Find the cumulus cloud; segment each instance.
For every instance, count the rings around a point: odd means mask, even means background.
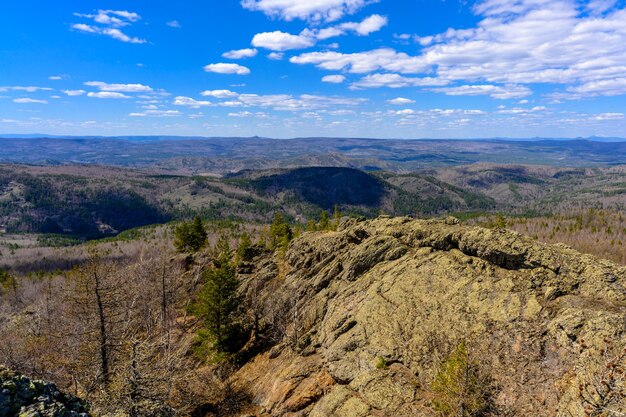
[[[83,84],[87,86],[95,87],[102,91],[122,92],[135,93],[139,93],[152,92],[153,90],[150,86],[139,84],[111,84],[99,81],[90,81]]]
[[[230,74],[245,75],[250,74],[251,70],[246,67],[237,64],[231,63],[216,63],[207,65],[203,68],[205,72],[210,72],[224,74]]]
[[[203,101],[199,101],[189,97],[180,96],[175,98],[173,105],[185,106],[194,108],[206,106],[235,107],[255,107],[268,108],[281,111],[294,111],[322,109],[349,106],[355,106],[368,100],[361,98],[351,98],[335,96],[308,95],[306,94],[296,96],[289,94],[272,94],[268,95],[250,94],[240,94],[226,90],[209,90],[202,93],[202,95],[213,97],[222,101],[215,102]]]
[[[388,104],[397,105],[403,105],[415,103],[415,101],[407,98],[399,97],[398,98],[392,99],[387,101]]]
[[[346,77],[342,75],[329,75],[322,77],[322,81],[328,83],[333,83],[337,84],[342,83],[346,80]]]
[[[517,0],[513,1],[495,0],[483,0],[474,7],[475,12],[483,18],[475,28],[460,30],[451,29],[428,39],[430,46],[425,49],[422,56],[437,72],[438,76],[449,80],[484,81],[491,83],[515,84],[550,83],[568,85],[572,98],[594,95],[609,95],[624,94],[620,79],[626,68],[626,32],[624,24],[626,20],[626,9],[614,9],[616,3],[612,1],[593,1],[587,5],[596,13],[588,16],[576,1],[564,0]]]
[[[100,92],[91,92],[87,93],[87,97],[97,98],[102,99],[126,99],[131,98],[131,97],[124,94],[118,92],[102,91]]]
[[[428,81],[442,85],[462,85],[436,91],[452,95],[488,95],[495,98],[512,98],[528,96],[531,92],[526,85],[542,83],[563,85],[566,89],[551,95],[556,100],[596,96],[626,95],[626,25],[626,9],[613,0],[594,0],[583,6],[571,0],[481,0],[472,8],[480,20],[475,27],[459,29],[451,28],[441,33],[423,36],[404,34],[395,37],[405,42],[413,38],[423,46],[421,52],[413,56],[387,48],[351,53],[324,51],[305,53],[290,58],[291,63],[314,65],[321,69],[359,73],[386,71],[393,74],[378,74],[355,83],[354,88],[421,86],[423,77],[410,80],[399,78],[399,74],[426,74]],[[359,24],[347,23],[310,31],[318,40],[340,35],[349,30],[364,34],[381,27],[385,22],[381,16],[374,15]]]
[[[147,110],[143,112],[134,112],[129,114],[129,116],[134,117],[147,117],[145,116],[154,117],[173,117],[180,116],[182,113],[176,110],[154,110],[150,109],[152,110]]]
[[[295,35],[279,31],[259,33],[254,36],[251,42],[253,46],[268,49],[274,51],[283,51],[297,49],[301,49],[313,46],[316,42],[311,32],[307,30],[298,35]]]
[[[46,87],[26,86],[3,86],[1,87],[0,88],[0,92],[19,91],[30,92],[30,93],[34,92],[43,91],[51,91],[54,89]]]
[[[332,51],[306,53],[290,58],[290,62],[297,64],[311,64],[315,65],[319,68],[329,70],[346,70],[352,73],[365,73],[380,70],[384,70],[402,73],[418,73],[427,69],[428,67],[427,63],[420,57],[413,57],[401,52],[397,52],[390,48],[380,48],[380,49],[348,54]]]
[[[597,121],[616,120],[620,120],[624,119],[624,114],[622,113],[601,113],[603,114],[598,114],[592,117],[592,119]]]
[[[347,14],[352,14],[368,4],[376,1],[372,0],[317,0],[313,1],[293,0],[243,0],[241,3],[244,8],[254,11],[260,11],[271,17],[280,18],[289,21],[296,19],[318,22],[323,21],[334,21],[338,20]]]
[[[249,48],[245,48],[247,49],[233,50],[229,51],[222,54],[222,57],[230,59],[237,59],[248,58],[256,56],[258,52],[256,49]]]
[[[383,74],[371,74],[364,77],[351,85],[352,89],[390,87],[391,88],[413,87],[436,86],[446,86],[449,82],[440,78],[426,77],[408,77],[393,73],[385,73]]]
[[[387,25],[388,21],[387,17],[375,14],[366,18],[360,22],[346,22],[339,25],[329,27],[318,30],[315,31],[315,37],[320,40],[323,40],[346,34],[348,32],[353,32],[360,36],[365,36],[378,31],[383,27]]]
[[[277,110],[289,111],[308,110],[339,106],[352,106],[360,104],[367,100],[358,98],[351,98],[331,96],[309,95],[305,94],[298,96],[294,96],[286,94],[268,95],[246,94],[242,94],[238,96],[237,102],[244,106],[267,107]]]
[[[498,110],[499,115],[500,114],[529,114],[544,111],[548,109],[544,106],[536,106],[532,108],[521,108],[517,107],[509,109],[502,109]]]
[[[196,100],[192,98],[183,96],[176,96],[172,104],[179,106],[183,106],[192,108],[196,108],[213,106],[214,104],[208,101],[202,101]]]
[[[88,14],[74,13],[74,16],[89,19],[94,22],[89,24],[81,23],[75,23],[71,25],[72,29],[82,32],[94,34],[104,35],[120,41],[129,43],[142,44],[148,42],[144,39],[130,36],[120,30],[120,28],[128,26],[140,20],[141,16],[136,13],[123,10],[99,10],[94,14]]]
[[[267,57],[272,60],[282,60],[284,56],[284,53],[276,52],[272,52],[268,54]]]
[[[173,28],[181,28],[181,25],[177,20],[167,21],[166,24],[167,26]]]
[[[80,96],[86,93],[86,91],[81,89],[77,90],[63,90],[62,92],[67,95],[70,96]]]
[[[487,95],[495,99],[509,99],[522,98],[531,95],[532,91],[528,87],[517,85],[508,85],[504,86],[490,85],[482,84],[484,85],[466,85],[433,89],[432,91],[443,93],[450,96],[474,96]]]
[[[585,82],[583,84],[573,87],[568,88],[568,91],[578,95],[595,96],[599,95],[604,96],[612,96],[626,94],[626,77],[622,77],[620,78],[604,79]]]
[[[228,90],[207,90],[200,93],[203,96],[208,96],[220,99],[230,98],[237,97],[239,94],[235,92]]]
[[[17,98],[13,100],[13,102],[23,104],[27,104],[31,103],[36,104],[45,104],[49,103],[45,100],[36,99],[28,98]]]

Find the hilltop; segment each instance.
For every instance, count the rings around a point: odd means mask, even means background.
[[[619,356],[626,345],[626,269],[560,245],[543,245],[515,232],[463,226],[453,220],[419,220],[383,217],[371,221],[346,219],[337,232],[308,233],[291,244],[283,262],[276,258],[254,259],[255,271],[242,277],[248,295],[255,294],[265,326],[271,326],[270,311],[286,320],[284,336],[272,349],[253,358],[232,377],[232,382],[251,397],[249,416],[432,416],[433,382],[442,360],[462,342],[467,343],[471,358],[484,376],[492,415],[584,416],[582,403],[595,380],[605,378],[604,360],[611,355]],[[604,404],[617,412],[626,410],[623,396]],[[611,389],[623,390],[624,379],[619,379]],[[600,353],[608,347],[605,359]]]

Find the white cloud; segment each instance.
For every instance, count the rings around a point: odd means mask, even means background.
[[[368,100],[360,98],[351,98],[332,96],[306,95],[294,96],[287,94],[262,95],[254,94],[239,94],[225,90],[203,91],[203,95],[228,100],[215,103],[204,101],[200,101],[187,97],[176,97],[174,104],[178,105],[191,107],[210,106],[233,107],[255,107],[270,108],[274,110],[287,111],[314,110],[317,109],[334,108],[340,106],[355,106]]]
[[[173,28],[181,28],[181,25],[177,20],[167,21],[166,24],[167,26]]]
[[[45,104],[49,103],[45,100],[34,99],[28,98],[17,98],[13,100],[13,102],[23,104],[33,103],[34,104]]]
[[[398,98],[392,99],[387,101],[388,104],[397,105],[403,105],[415,103],[415,101],[407,98],[399,97]]]
[[[253,117],[264,118],[268,115],[264,112],[258,112],[254,113],[246,111],[240,111],[242,112],[230,113],[227,115],[230,117]]]
[[[347,22],[334,26],[318,30],[314,32],[317,39],[322,40],[346,34],[346,32],[353,32],[361,36],[365,36],[378,31],[383,27],[387,25],[388,21],[387,17],[375,14],[366,18],[360,22]]]
[[[334,21],[340,19],[345,15],[354,13],[364,6],[375,1],[369,0],[266,0],[242,0],[241,4],[245,9],[256,11],[261,11],[269,16],[283,19],[289,21],[295,19],[300,19],[318,22],[323,21]]]
[[[48,79],[50,80],[54,80],[54,81],[58,80],[62,80],[64,77],[60,75],[57,75],[53,76],[49,76]]]
[[[135,93],[139,93],[152,92],[153,90],[150,86],[139,84],[111,84],[99,81],[90,81],[83,84],[87,86],[95,87],[102,91],[124,92]]]
[[[268,54],[267,57],[272,60],[282,60],[284,56],[284,53],[274,52],[272,52]]]
[[[128,36],[118,28],[124,27],[141,20],[141,16],[136,13],[123,10],[98,10],[97,14],[86,14],[74,13],[75,16],[83,18],[91,19],[95,25],[82,23],[73,23],[70,28],[83,32],[108,36],[114,39],[129,43],[142,44],[148,42],[144,39]]]
[[[256,49],[249,48],[245,48],[247,49],[233,50],[229,51],[222,54],[222,57],[230,59],[237,59],[248,58],[256,56],[258,52]]]
[[[497,112],[500,114],[529,114],[538,112],[542,112],[548,109],[544,106],[536,106],[532,108],[521,108],[517,107],[509,109],[501,109]]]
[[[429,77],[407,77],[392,73],[386,73],[382,74],[371,74],[364,77],[351,85],[351,89],[372,88],[377,88],[384,87],[395,88],[423,86],[443,86],[449,83],[447,80]]]
[[[96,34],[100,34],[108,36],[120,41],[129,43],[142,44],[148,42],[144,39],[142,39],[135,37],[131,37],[125,34],[117,28],[104,28],[82,24],[73,24],[71,27],[74,29],[85,32]]]
[[[366,36],[372,33],[380,30],[380,29],[388,24],[388,20],[387,17],[375,14],[364,19],[362,22],[356,23],[351,22],[342,24],[340,25],[340,29],[353,31],[357,34],[362,36]]]
[[[586,82],[578,86],[568,88],[568,91],[579,95],[594,96],[612,96],[626,94],[626,77],[618,78],[597,80]]]
[[[220,99],[230,98],[237,97],[239,94],[235,92],[228,90],[207,90],[200,93],[203,96],[207,96],[214,97]]]
[[[86,91],[81,89],[77,90],[63,90],[62,92],[69,96],[80,96],[86,93]]]
[[[119,27],[127,26],[142,19],[141,16],[136,13],[122,10],[99,10],[94,14],[86,14],[74,13],[75,16],[85,18],[91,19],[95,22],[104,25]]]
[[[381,48],[379,49],[362,52],[346,54],[332,51],[305,53],[291,58],[290,62],[297,64],[311,64],[315,65],[319,68],[329,70],[346,70],[352,73],[365,73],[380,70],[384,70],[403,73],[418,73],[427,69],[428,65],[423,58],[416,57],[412,57],[404,53],[398,52],[390,48]]]
[[[127,99],[132,97],[122,94],[122,93],[106,91],[102,91],[100,92],[91,92],[87,93],[88,98],[89,97],[103,99]]]
[[[192,108],[207,107],[215,105],[208,101],[199,101],[189,97],[182,96],[178,96],[174,98],[173,104],[179,106],[183,106]]]
[[[1,87],[0,88],[0,92],[17,91],[23,91],[33,93],[31,92],[46,91],[51,91],[54,89],[46,87],[26,86],[3,86]]]
[[[460,30],[451,29],[443,33],[432,36],[422,56],[437,72],[439,77],[451,80],[484,81],[491,83],[516,84],[548,83],[568,85],[570,93],[562,98],[578,98],[591,95],[611,95],[624,94],[619,80],[626,69],[626,9],[616,9],[614,1],[593,1],[587,5],[587,9],[579,7],[581,3],[568,0],[485,0],[478,3],[473,10],[484,17],[475,28]]]
[[[461,85],[463,86],[441,88],[433,89],[433,91],[443,93],[450,96],[471,96],[488,95],[495,99],[509,99],[522,98],[531,95],[532,91],[528,87],[517,85],[508,85],[504,86],[490,85]]]
[[[299,35],[294,35],[279,31],[259,33],[254,36],[252,40],[252,46],[259,47],[275,51],[283,51],[295,49],[302,49],[315,45],[315,39],[310,31],[305,30]]]
[[[327,75],[322,78],[322,81],[328,83],[333,83],[337,84],[342,83],[346,80],[346,77],[342,75]]]
[[[138,112],[130,113],[129,116],[134,117],[144,117],[148,116],[153,117],[171,117],[180,116],[182,113],[176,110],[147,110],[143,112]]]
[[[217,73],[224,74],[230,74],[245,75],[250,74],[250,70],[246,67],[237,64],[229,63],[217,63],[215,64],[209,64],[204,67],[204,71]]]
[[[603,114],[594,115],[593,120],[601,121],[610,120],[620,120],[624,119],[624,114],[622,113],[601,113]]]

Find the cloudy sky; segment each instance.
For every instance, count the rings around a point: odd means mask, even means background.
[[[172,135],[293,137],[298,136],[330,136],[418,138],[626,136],[626,2],[613,0],[481,0],[476,2],[459,0],[189,0],[176,2],[156,0],[115,1],[97,0],[24,0],[3,3],[0,19],[0,133],[39,133],[81,135]]]

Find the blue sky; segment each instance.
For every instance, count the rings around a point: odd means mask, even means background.
[[[626,136],[626,3],[614,0],[483,0],[475,2],[452,0],[303,0],[147,1],[65,0],[61,2],[24,0],[4,3],[0,17],[0,133],[40,133],[76,135],[171,135],[295,137],[300,136],[340,136],[392,138],[426,138]]]

